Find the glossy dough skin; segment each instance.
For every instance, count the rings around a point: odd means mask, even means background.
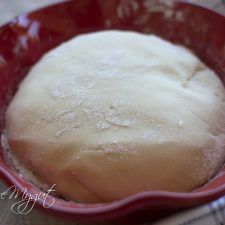
[[[133,32],[111,31],[107,31],[78,36],[54,49],[48,53],[34,66],[20,86],[7,111],[6,118],[6,123],[9,145],[22,164],[31,169],[41,178],[50,185],[55,184],[57,192],[68,199],[90,203],[116,200],[142,191],[155,190],[180,191],[189,191],[208,181],[221,166],[224,160],[225,122],[225,90],[217,76],[185,48],[172,44],[153,35],[146,35]]]

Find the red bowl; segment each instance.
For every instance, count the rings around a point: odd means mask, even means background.
[[[76,35],[83,33],[109,29],[133,30],[145,33],[153,33],[171,41],[188,47],[219,75],[221,79],[225,84],[225,17],[202,7],[183,2],[177,2],[171,5],[166,1],[159,1],[165,3],[157,3],[157,0],[110,0],[106,1],[98,0],[77,0],[66,2],[38,10],[34,12],[17,17],[9,23],[0,28],[0,133],[4,128],[4,114],[7,106],[17,88],[18,84],[27,73],[32,66],[45,52]],[[124,221],[128,223],[140,221],[154,221],[175,212],[203,204],[213,200],[225,194],[225,169],[219,172],[217,176],[202,187],[188,193],[183,193],[159,191],[140,193],[115,202],[99,204],[79,204],[50,196],[46,199],[50,203],[54,200],[54,205],[49,208],[44,208],[45,211],[67,218],[85,221]],[[27,188],[28,193],[38,194],[41,190],[22,178],[6,161],[3,150],[0,146],[0,175],[10,185],[14,185],[21,190]],[[37,204],[41,209],[43,202],[39,200]]]

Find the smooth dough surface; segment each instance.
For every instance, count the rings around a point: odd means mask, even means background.
[[[9,144],[13,152],[17,155],[18,159],[48,184],[56,184],[56,189],[58,193],[69,199],[81,202],[100,202],[116,200],[143,191],[153,190],[184,191],[189,191],[205,183],[213,176],[223,163],[225,154],[224,146],[225,140],[225,91],[223,85],[214,72],[209,69],[195,56],[185,48],[172,44],[155,36],[123,31],[105,31],[78,36],[54,49],[48,53],[34,66],[20,86],[7,111],[6,118],[6,126]]]

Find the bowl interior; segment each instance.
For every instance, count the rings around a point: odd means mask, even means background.
[[[173,4],[168,1],[159,4],[157,0],[134,1],[118,0],[103,1],[97,0],[79,0],[75,1],[71,1],[42,9],[31,13],[22,15],[0,28],[0,134],[4,129],[4,116],[7,106],[16,90],[19,83],[27,73],[32,65],[46,52],[52,48],[76,35],[83,33],[109,29],[133,30],[145,33],[153,33],[171,41],[188,47],[219,75],[223,83],[225,83],[225,19],[220,15],[203,8],[186,3],[178,2]],[[39,190],[30,183],[21,179],[15,171],[5,162],[3,151],[0,145],[0,172],[5,180],[11,184],[15,184],[20,188],[26,187],[32,194]],[[225,192],[225,169],[222,169],[215,178],[202,187],[195,190],[194,193],[181,194],[182,198],[190,196],[192,200],[199,195],[192,194],[210,193],[211,190],[215,195],[211,195],[215,198]],[[49,203],[56,200],[55,207],[61,210],[76,208],[77,210],[84,208],[87,210],[93,208],[102,208],[103,206],[113,207],[116,203],[98,204],[92,205],[67,202],[50,196],[48,199]],[[168,197],[179,197],[178,193],[169,195],[164,192],[156,192],[154,196],[165,196],[164,200]],[[151,193],[135,195],[133,199],[139,199],[151,197]],[[189,202],[186,206],[196,205],[211,200],[207,198],[199,203]],[[122,205],[131,202],[133,198],[117,201]]]

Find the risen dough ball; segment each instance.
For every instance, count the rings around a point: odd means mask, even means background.
[[[224,162],[225,96],[224,87],[213,71],[209,69],[196,57],[186,49],[170,43],[152,35],[146,35],[132,32],[112,31],[106,31],[79,36],[63,44],[49,52],[35,65],[22,83],[8,109],[6,119],[8,138],[11,149],[22,163],[50,185],[55,184],[57,192],[66,198],[82,202],[100,202],[120,199],[139,192],[153,190],[182,191],[189,191],[208,181]]]

